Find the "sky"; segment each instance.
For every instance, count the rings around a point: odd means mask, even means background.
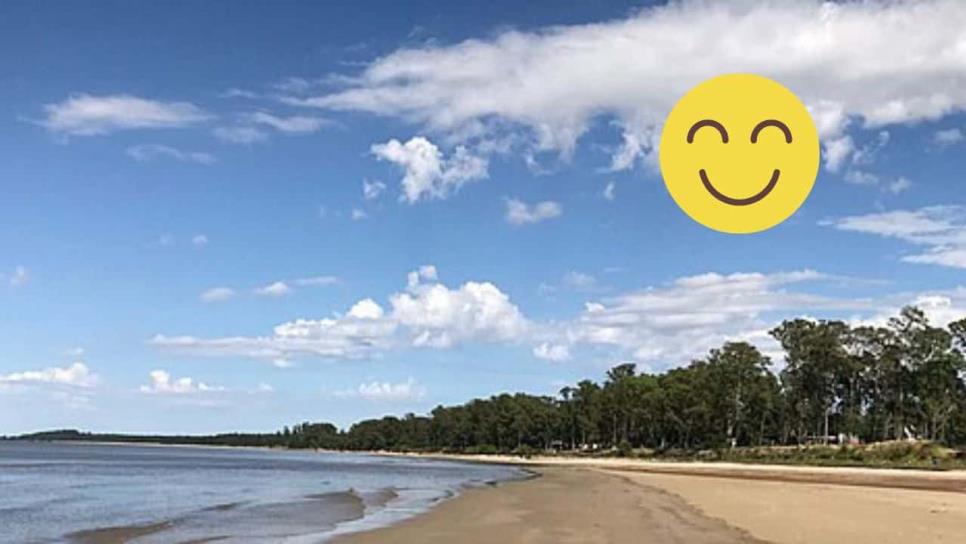
[[[552,395],[564,386],[629,361],[652,373],[683,365],[728,340],[752,341],[781,368],[781,354],[767,331],[783,319],[801,316],[880,324],[905,304],[919,304],[939,326],[966,314],[966,3],[929,0],[921,2],[678,2],[652,5],[627,2],[403,2],[3,2],[0,6],[0,222],[0,435],[53,428],[168,433],[267,431],[305,420],[348,425],[361,418],[415,412],[510,390]],[[814,190],[796,214],[774,229],[751,235],[725,235],[696,224],[677,207],[662,183],[656,153],[663,120],[680,95],[707,78],[735,71],[761,74],[784,84],[803,99],[819,129],[823,159]]]

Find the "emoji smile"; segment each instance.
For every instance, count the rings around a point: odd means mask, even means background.
[[[765,198],[776,186],[780,175],[780,170],[775,169],[768,183],[761,191],[756,194],[746,198],[735,198],[725,195],[715,188],[709,179],[704,169],[699,169],[699,176],[706,190],[714,197],[718,200],[724,203],[735,206],[744,206],[753,204]]]

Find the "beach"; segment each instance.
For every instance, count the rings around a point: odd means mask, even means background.
[[[464,542],[577,543],[696,543],[769,542],[780,544],[831,542],[882,544],[917,542],[961,542],[966,520],[966,472],[938,472],[852,468],[797,467],[704,463],[654,463],[618,460],[515,460],[538,474],[534,479],[469,490],[423,515],[384,529],[343,537],[336,542],[351,544]],[[490,458],[489,462],[510,462],[512,458]]]

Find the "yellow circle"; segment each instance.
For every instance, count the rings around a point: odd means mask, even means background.
[[[817,175],[819,163],[819,140],[815,125],[803,103],[789,90],[773,80],[752,74],[728,74],[707,80],[694,87],[678,101],[665,122],[660,143],[660,167],[667,189],[679,207],[693,219],[709,228],[726,233],[750,233],[762,231],[781,223],[795,212],[809,195]]]

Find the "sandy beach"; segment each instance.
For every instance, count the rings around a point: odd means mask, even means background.
[[[770,542],[778,544],[837,542],[880,544],[919,542],[961,542],[966,525],[966,473],[850,468],[799,467],[697,463],[650,463],[641,461],[489,458],[487,462],[517,462],[540,474],[538,478],[468,491],[421,516],[392,527],[341,538],[338,542],[363,544],[378,543],[508,542],[533,543],[697,543]]]

